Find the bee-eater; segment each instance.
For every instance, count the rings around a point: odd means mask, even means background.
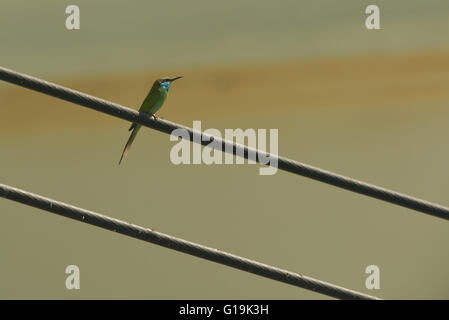
[[[157,79],[154,83],[151,89],[140,107],[139,112],[151,114],[155,119],[156,118],[155,114],[162,106],[167,98],[169,89],[172,82],[183,77],[181,76],[173,78],[165,78]],[[133,123],[129,129],[132,132],[126,144],[121,156],[119,163],[120,164],[122,160],[127,154],[138,132],[141,127],[141,125],[137,123]]]

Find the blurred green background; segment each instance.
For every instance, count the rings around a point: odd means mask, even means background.
[[[279,151],[281,155],[448,206],[449,66],[449,4],[448,0],[347,1],[138,1],[3,1],[0,5],[0,65],[74,88],[137,109],[156,77],[185,75],[173,85],[168,101],[158,115],[192,127],[192,120],[202,120],[203,128],[279,128]],[[226,251],[388,299],[449,299],[449,225],[445,221],[280,171],[275,176],[258,176],[258,165],[173,165],[168,158],[172,143],[167,135],[148,129],[142,129],[128,157],[120,167],[116,164],[128,136],[129,123],[3,82],[0,86],[0,182]],[[324,296],[182,254],[5,200],[0,198],[0,298],[77,299],[108,298],[139,299],[320,299]],[[77,3],[81,12],[81,30],[69,31],[65,29],[65,6]],[[381,9],[381,30],[365,29],[365,7],[376,3]],[[65,267],[74,263],[81,269],[81,290],[65,289]],[[380,290],[372,291],[365,289],[365,268],[373,263],[381,268]]]

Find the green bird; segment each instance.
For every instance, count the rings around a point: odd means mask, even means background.
[[[155,113],[162,107],[164,103],[167,98],[169,89],[172,82],[178,79],[182,78],[182,75],[174,78],[165,78],[157,79],[154,83],[151,89],[140,107],[139,112],[146,113],[151,115],[157,119]],[[119,164],[123,161],[122,160],[127,154],[138,132],[141,127],[141,125],[137,123],[133,123],[129,129],[132,132],[125,146],[120,159]]]

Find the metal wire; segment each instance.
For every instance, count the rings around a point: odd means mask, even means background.
[[[245,258],[178,238],[162,233],[103,215],[95,212],[80,208],[6,185],[0,183],[0,197],[8,199],[66,217],[105,229],[191,255],[208,260],[244,271],[316,292],[339,299],[379,299],[379,298],[358,292],[342,287],[296,273],[281,269]]]
[[[189,140],[207,145],[214,139],[213,148],[234,154],[248,159],[249,155],[256,155],[255,160],[260,163],[269,156],[278,160],[278,169],[303,176],[361,194],[444,219],[449,220],[449,208],[384,188],[321,169],[286,158],[274,155],[213,136],[193,131],[192,129],[167,120],[157,119],[120,105],[49,82],[26,75],[0,66],[0,79],[30,89],[43,93],[89,108],[126,120],[138,123],[159,131],[170,134],[176,129],[185,129],[189,134]]]

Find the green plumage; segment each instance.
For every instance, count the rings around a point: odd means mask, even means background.
[[[168,91],[172,82],[177,79],[182,78],[180,77],[170,79],[170,78],[157,79],[154,83],[151,89],[140,107],[139,112],[145,113],[153,115],[162,107],[168,95]],[[122,160],[127,154],[137,134],[141,127],[141,124],[134,123],[130,126],[129,131],[133,130],[132,131],[123,151],[120,159],[119,164],[123,161]]]

